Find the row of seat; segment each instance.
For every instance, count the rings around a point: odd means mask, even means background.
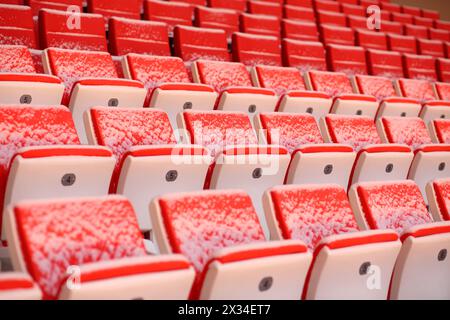
[[[446,249],[450,244],[449,199],[450,181],[443,179],[429,184],[430,202],[438,211],[429,212],[415,182],[405,180],[379,183],[361,183],[352,188],[348,199],[344,189],[334,184],[273,187],[264,196],[265,219],[270,227],[270,237],[265,237],[257,214],[248,195],[239,189],[163,195],[155,199],[149,208],[162,254],[147,257],[131,204],[124,197],[93,198],[21,202],[8,210],[6,227],[14,271],[31,274],[4,273],[0,275],[0,298],[89,299],[97,298],[142,299],[279,299],[395,299],[449,299],[450,268]]]

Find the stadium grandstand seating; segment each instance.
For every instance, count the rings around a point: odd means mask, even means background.
[[[0,0],[0,300],[109,299],[246,299],[250,300],[309,299],[450,299],[450,153],[450,23],[443,12],[381,0]],[[381,8],[379,26],[368,8]],[[378,275],[379,290],[370,290],[368,282]],[[75,276],[77,286],[69,285]]]

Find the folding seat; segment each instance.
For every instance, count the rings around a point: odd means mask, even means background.
[[[341,27],[334,25],[320,25],[320,32],[321,40],[325,45],[332,44],[344,45],[353,46],[354,44],[354,33],[353,29],[345,27]]]
[[[424,121],[418,117],[383,117],[377,120],[377,128],[384,143],[390,143],[405,144],[409,146],[414,150],[423,145],[430,144],[432,143],[432,141]]]
[[[316,15],[317,21],[320,26],[327,25],[337,26],[341,27],[345,27],[347,26],[346,17],[344,14],[336,12],[332,12],[328,11],[318,10],[317,12],[316,10]]]
[[[309,41],[319,41],[319,35],[317,27],[315,23],[310,22],[298,21],[290,19],[282,19],[281,30],[282,38],[287,38],[296,40]]]
[[[313,5],[313,0],[285,0],[285,4],[287,5],[291,5],[300,7],[313,8],[314,4]]]
[[[384,51],[380,50],[368,49],[366,52],[366,57],[368,65],[369,73],[375,76],[380,76],[392,78],[400,78],[404,77],[402,57],[400,53],[393,51]]]
[[[41,9],[49,9],[61,11],[68,11],[69,7],[72,8],[76,7],[80,8],[78,12],[83,12],[83,0],[26,0],[26,4],[31,7],[34,16],[38,16]]]
[[[308,22],[315,23],[315,13],[313,9],[311,8],[300,7],[286,4],[283,8],[283,16],[288,19]]]
[[[436,119],[432,120],[429,122],[429,126],[431,137],[434,143],[441,143],[450,144],[450,121],[449,119],[445,119],[441,118],[443,119]]]
[[[206,6],[206,0],[169,0],[167,1],[172,1],[185,3],[190,4],[190,5],[195,7],[196,6]]]
[[[259,64],[265,65],[280,66],[282,65],[281,55],[280,42],[276,37],[242,33],[241,32],[232,34],[232,50],[233,60],[249,66],[253,66]]]
[[[40,290],[37,286],[32,280],[26,273],[12,272],[2,272],[0,275],[0,300],[41,300],[42,294]]]
[[[429,38],[433,40],[450,41],[450,31],[432,28],[428,28],[429,34]]]
[[[424,102],[430,100],[436,100],[436,95],[432,83],[426,80],[406,79],[399,79],[395,84],[398,92],[404,97],[415,99],[421,101],[419,102]]]
[[[136,19],[140,21],[142,0],[135,0],[127,1],[126,4],[120,0],[87,0],[87,7],[89,13],[102,14],[106,21],[113,16],[131,19]]]
[[[315,91],[323,92],[333,97],[337,95],[348,94],[353,94],[353,88],[349,78],[346,74],[338,72],[334,72],[318,71],[312,70],[314,71],[308,71],[306,75],[306,84],[308,89]]]
[[[438,40],[417,39],[417,41],[418,51],[420,55],[427,55],[439,58],[444,58],[445,56],[443,42],[439,40]]]
[[[146,94],[143,84],[131,80],[119,79],[112,59],[109,53],[88,51],[69,50],[50,48],[45,51],[44,62],[45,68],[47,73],[55,75],[62,79],[65,84],[66,88],[63,100],[63,104],[69,106],[73,116],[76,128],[82,142],[86,143],[86,136],[83,123],[83,113],[89,108],[93,106],[106,106],[115,107],[119,106],[136,107],[143,107]]]
[[[413,24],[413,16],[409,14],[393,12],[392,14],[391,12],[391,20],[395,22],[399,22],[403,24]]]
[[[444,100],[450,100],[450,84],[448,83],[442,83],[436,82],[435,85],[437,96],[438,94],[439,99]]]
[[[425,17],[433,19],[439,19],[440,17],[440,13],[438,11],[434,10],[426,9],[422,9],[422,17]]]
[[[320,127],[326,143],[337,143],[351,145],[356,152],[368,145],[382,143],[376,127],[373,118],[364,116],[338,115],[330,114],[320,119]]]
[[[415,15],[413,18],[414,24],[418,26],[424,26],[428,28],[433,28],[434,24],[434,23],[433,19],[429,18],[422,17],[418,15]]]
[[[114,164],[114,158],[109,150],[103,147],[84,146],[80,144],[69,110],[63,106],[38,106],[4,105],[0,107],[0,120],[3,137],[0,147],[2,156],[1,160],[0,201],[4,215],[7,206],[25,199],[35,199],[106,195]],[[5,240],[4,228],[1,240]],[[32,176],[33,182],[29,183]]]
[[[401,12],[407,13],[402,10],[402,6],[398,4],[386,2],[381,2],[380,5],[381,5],[381,9],[384,10],[394,13],[403,13]]]
[[[22,45],[31,48],[37,48],[36,36],[34,29],[34,24],[31,9],[25,6],[20,6],[5,4],[0,4],[0,45]]]
[[[356,75],[354,78],[354,82],[355,86],[358,90],[358,93],[369,95],[376,97],[378,100],[382,100],[386,98],[393,97],[397,96],[392,80],[385,77],[374,76],[360,75]]]
[[[450,182],[448,178],[442,178],[429,182],[426,189],[430,210],[432,214],[435,221],[449,221],[450,217],[448,203],[449,197],[449,190]]]
[[[350,191],[349,198],[361,229],[394,229],[401,235],[402,247],[398,256],[391,281],[390,294],[390,299],[449,299],[449,260],[445,260],[445,254],[442,250],[450,244],[450,224],[446,222],[433,222],[432,215],[428,212],[423,198],[418,187],[413,181],[404,180],[402,181],[380,182],[368,182],[354,185]]]
[[[240,13],[240,31],[246,33],[256,34],[261,35],[265,35],[277,37],[280,37],[280,21],[277,17],[257,14]]]
[[[220,190],[166,195],[154,200],[151,207],[151,217],[155,224],[155,231],[163,253],[180,253],[187,257],[198,273],[189,299],[213,300],[223,299],[299,299],[311,260],[311,255],[301,241],[266,241],[251,199],[245,192],[238,190]]]
[[[23,46],[18,46],[0,45],[0,104],[25,104],[40,105],[51,104],[56,105],[60,104],[64,90],[64,86],[59,78],[49,75],[37,74],[32,57],[29,50]]]
[[[410,14],[414,16],[415,17],[420,17],[421,13],[421,9],[418,7],[403,5],[401,7],[403,13]],[[392,9],[389,9],[389,8],[385,6],[389,4],[383,4],[383,9],[386,9],[392,11]],[[390,4],[391,7],[394,4]]]
[[[148,91],[145,106],[147,106],[161,109],[167,112],[170,120],[173,127],[176,127],[176,115],[186,109],[192,109],[212,110],[216,100],[217,94],[212,87],[202,84],[195,84],[191,83],[188,72],[182,60],[176,57],[166,57],[132,54],[128,54],[125,59],[126,68],[125,73],[127,78],[140,81]]]
[[[190,62],[199,59],[203,59],[223,61],[230,61],[230,55],[228,52],[227,36],[224,30],[205,28],[201,28],[186,26],[176,26],[174,29],[174,50],[175,54],[186,62]]]
[[[302,76],[298,69],[290,67],[283,67],[261,66],[255,66],[252,70],[252,74],[253,84],[257,87],[267,88],[273,90],[280,96],[290,91],[305,91],[306,89],[303,77]]]
[[[356,183],[372,181],[387,181],[406,180],[408,176],[408,172],[410,168],[414,155],[409,147],[401,144],[380,144],[376,145],[369,145],[359,150],[354,163],[350,179],[349,188]]]
[[[385,32],[387,34],[392,34],[402,35],[404,30],[403,24],[399,23],[401,22],[386,21],[382,21],[381,27],[380,30],[381,32]]]
[[[355,16],[364,17],[366,16],[366,8],[365,8],[362,6],[353,4],[343,3],[341,5],[342,13],[346,14],[347,15],[351,15]]]
[[[429,101],[424,103],[419,116],[426,122],[424,123],[428,123],[435,119],[443,119],[450,118],[450,101],[441,101],[438,100],[434,101]]]
[[[186,3],[171,1],[147,0],[144,3],[144,16],[146,20],[155,21],[165,22],[169,27],[169,32],[172,32],[174,25],[181,25],[192,26],[192,20],[194,13],[194,7]]]
[[[208,7],[215,8],[221,8],[233,10],[240,12],[246,11],[246,0],[207,0],[208,6]]]
[[[256,133],[248,116],[241,112],[209,111],[202,112],[189,110],[178,116],[180,127],[186,129],[190,143],[199,144],[209,149],[215,160],[205,182],[205,189],[228,189],[239,188],[243,189],[251,196],[265,234],[268,234],[267,226],[264,220],[261,200],[264,191],[273,186],[283,184],[285,176],[290,160],[290,155],[285,147],[275,146],[259,145]]]
[[[347,26],[353,29],[363,29],[367,28],[367,19],[365,15],[363,16],[361,16],[347,15]]]
[[[359,227],[351,208],[344,188],[334,184],[311,184],[307,185],[285,186],[276,187],[267,191],[264,197],[264,202],[267,219],[271,229],[271,239],[301,239],[314,253],[314,258],[307,277],[303,294],[304,299],[318,300],[323,299],[386,299],[389,291],[390,278],[401,244],[395,232],[386,230],[366,231]],[[379,267],[383,271],[375,291],[370,279]]]
[[[314,2],[314,6],[316,11],[326,11],[339,13],[341,11],[341,7],[339,2],[326,0],[315,0]]]
[[[94,107],[85,113],[84,117],[90,144],[97,144],[110,148],[117,159],[115,171],[111,181],[110,192],[124,195],[131,202],[136,213],[140,229],[144,232],[151,231],[152,225],[148,215],[148,208],[151,200],[158,195],[171,192],[193,191],[202,189],[210,161],[207,150],[199,146],[183,145],[176,145],[176,139],[167,114],[162,111],[152,108],[133,109],[123,108]]]
[[[405,35],[410,36],[412,36],[418,39],[428,39],[428,31],[427,27],[423,26],[409,24],[405,24],[404,27],[405,31]]]
[[[221,29],[226,32],[227,38],[231,38],[232,33],[239,31],[239,15],[236,11],[227,9],[209,8],[199,6],[195,8],[195,22],[196,26],[203,28]]]
[[[360,74],[367,74],[367,66],[365,54],[365,50],[361,47],[337,45],[333,44],[334,45],[329,44],[326,49],[328,65],[330,70],[332,71],[345,73],[349,75]]]
[[[249,0],[247,3],[247,8],[249,13],[254,14],[268,15],[275,16],[279,18],[281,18],[283,14],[283,9],[281,4],[274,2],[265,1]]]
[[[416,54],[417,52],[417,46],[415,38],[412,36],[397,35],[397,34],[388,33],[387,35],[388,43],[389,50],[404,53]]]
[[[7,221],[8,242],[11,246],[11,258],[14,270],[24,272],[29,271],[30,275],[42,291],[43,299],[83,300],[90,299],[186,299],[194,279],[194,270],[186,259],[180,255],[147,256],[142,237],[139,231],[134,211],[129,201],[118,195],[109,197],[21,202],[8,210]]]
[[[105,36],[105,25],[103,17],[97,14],[80,13],[77,17],[79,26],[75,29],[70,23],[74,18],[71,12],[59,11],[55,10],[43,9],[39,11],[39,22],[40,44],[42,49],[53,47],[68,49],[102,51],[107,51],[107,44]]]
[[[431,56],[422,55],[404,54],[403,57],[404,69],[406,77],[413,79],[426,80],[433,81],[437,80],[436,65],[436,59]]]
[[[324,47],[322,43],[317,41],[301,41],[289,39],[283,39],[282,44],[283,59],[286,66],[298,68],[301,72],[305,72],[311,70],[327,71],[327,67],[325,55],[325,51]]]
[[[360,46],[366,49],[370,49],[387,50],[387,40],[386,35],[382,32],[378,32],[361,29],[357,29],[355,32],[355,41],[356,45]]]
[[[441,20],[435,20],[435,28],[450,31],[450,22]]]

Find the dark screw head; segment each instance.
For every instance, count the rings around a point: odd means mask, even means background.
[[[69,174],[65,174],[61,179],[61,182],[63,186],[71,186],[75,183],[76,179],[76,178],[75,174],[71,173],[67,173]]]
[[[360,266],[359,270],[359,274],[361,275],[365,275],[367,274],[369,269],[371,265],[371,263],[369,262],[365,262]]]
[[[108,106],[111,107],[117,107],[119,104],[119,100],[116,98],[111,98],[108,102]]]
[[[175,170],[171,170],[166,173],[166,181],[171,182],[175,181],[177,179],[178,175],[177,171]]]
[[[442,119],[445,119],[445,114],[443,114],[439,117]]]
[[[402,117],[406,117],[406,112],[402,112],[400,116]]]
[[[447,255],[447,249],[442,249],[438,254],[438,261],[444,261],[446,259]]]
[[[20,97],[20,103],[23,104],[30,104],[32,102],[32,98],[31,95],[25,94]]]
[[[256,110],[256,105],[253,104],[249,106],[248,111],[250,113],[254,113]]]
[[[266,277],[262,279],[259,284],[259,291],[261,291],[261,292],[269,290],[272,287],[273,283],[273,278],[271,277]]]
[[[356,113],[356,115],[362,115],[362,110],[357,110]]]
[[[445,169],[446,165],[446,164],[447,163],[443,162],[439,164],[438,169],[439,171],[443,171]]]
[[[254,168],[252,175],[254,179],[258,179],[261,178],[262,174],[262,169],[260,168],[256,168],[255,170]]]
[[[192,109],[193,105],[192,102],[185,102],[183,106],[183,109],[186,110]]]
[[[324,174],[327,175],[331,174],[333,171],[333,165],[329,164],[325,166],[324,169]]]
[[[313,108],[312,107],[308,107],[306,110],[306,113],[312,114],[313,112]]]
[[[394,167],[392,163],[391,163],[387,165],[385,170],[387,174],[388,173],[391,173],[393,171],[393,167]]]

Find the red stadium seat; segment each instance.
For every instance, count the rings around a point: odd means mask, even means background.
[[[434,223],[431,215],[427,210],[425,203],[417,185],[412,181],[402,180],[404,181],[380,182],[368,182],[355,185],[350,192],[350,200],[360,226],[365,229],[395,229],[400,235],[403,242],[394,271],[390,288],[390,299],[421,299],[425,298],[448,299],[449,295],[446,286],[441,284],[449,277],[449,271],[435,257],[450,240],[450,225],[446,223]],[[424,280],[427,285],[423,286]]]
[[[415,38],[412,36],[406,36],[389,33],[388,33],[387,37],[389,50],[393,51],[397,51],[401,53],[407,53],[416,54],[417,52],[417,47]]]
[[[297,68],[302,72],[313,70],[317,70],[326,71],[327,67],[325,55],[325,51],[324,47],[322,43],[317,41],[300,41],[288,39],[283,39],[282,44],[284,65]]]
[[[384,143],[406,144],[414,150],[423,145],[432,143],[430,136],[425,123],[421,118],[415,117],[382,117],[377,122],[377,127]]]
[[[154,200],[151,210],[151,217],[157,226],[156,233],[163,253],[180,253],[186,256],[197,272],[197,277],[190,296],[191,299],[296,299],[300,297],[311,260],[311,255],[301,241],[276,241],[266,242],[261,225],[250,198],[245,192],[237,190],[225,191],[221,190],[204,192],[164,195]],[[278,282],[279,286],[264,286],[265,281]],[[222,233],[223,228],[229,229],[229,234]],[[237,291],[233,289],[237,284],[241,289]]]
[[[394,231],[359,231],[358,223],[351,209],[345,190],[337,185],[315,185],[277,187],[269,190],[265,195],[265,201],[269,225],[271,226],[271,234],[273,239],[301,239],[314,253],[314,258],[306,281],[303,298],[308,299],[386,299],[389,291],[390,275],[394,267],[397,255],[400,250],[401,244]],[[369,260],[387,272],[379,286],[379,290],[371,290],[368,286],[368,273],[355,273],[352,268],[348,268],[349,264],[357,268],[361,266]],[[339,269],[339,277],[334,276]],[[340,290],[343,286],[347,290]]]
[[[419,16],[420,15],[415,15],[413,19],[415,25],[420,26],[424,26],[428,28],[433,28],[434,24],[434,23],[433,19]]]
[[[405,26],[404,24],[405,31],[405,35],[410,36],[412,36],[418,39],[428,39],[428,31],[427,27],[423,26],[410,24],[406,24]]]
[[[29,276],[27,274],[19,272],[2,272],[0,275],[0,300],[40,300],[42,297],[42,292]]]
[[[339,13],[341,11],[340,8],[341,7],[339,2],[335,1],[325,0],[315,0],[314,2],[314,6],[316,11],[320,10],[323,11],[327,11]]]
[[[233,60],[251,66],[259,64],[277,66],[282,66],[281,56],[280,43],[276,37],[241,33],[234,33],[232,37],[232,46]]]
[[[401,7],[402,10],[400,10],[404,13],[410,14],[414,16],[414,18],[419,17],[420,17],[421,13],[421,9],[418,7],[403,5]],[[382,9],[388,9],[388,10],[390,9],[384,6],[386,5],[383,5]],[[392,3],[391,5],[393,5]],[[393,11],[392,9],[391,11]]]
[[[168,34],[168,28],[166,24],[161,22],[134,20],[114,17],[109,20],[109,44],[111,54],[120,56],[130,53],[146,54],[164,56],[170,55],[170,50]]]
[[[298,21],[290,19],[282,19],[282,38],[287,38],[295,40],[308,41],[319,41],[319,35],[317,27],[315,23],[302,21]]]
[[[183,25],[192,26],[192,18],[194,14],[194,8],[186,3],[172,1],[146,0],[144,3],[144,15],[146,20],[155,21],[165,22],[169,27],[169,32],[172,32],[174,25]]]
[[[442,83],[436,82],[438,83],[435,83],[436,92],[439,99],[444,100],[449,100],[450,102],[450,83]]]
[[[367,74],[367,66],[365,52],[363,48],[354,46],[331,45],[328,45],[326,50],[328,63],[329,67],[332,71],[345,73],[349,75],[360,74]]]
[[[265,35],[269,36],[280,37],[280,21],[277,17],[257,14],[240,13],[240,31],[246,33]]]
[[[11,244],[13,265],[16,269],[27,268],[31,276],[43,292],[43,299],[94,299],[98,298],[121,299],[186,299],[194,278],[194,270],[184,257],[178,255],[166,256],[147,256],[132,206],[125,198],[117,196],[110,197],[67,200],[55,200],[19,203],[8,212],[8,240]],[[71,282],[70,275],[79,272],[82,285]],[[158,286],[162,282],[165,290],[154,290],[154,286]],[[43,246],[58,246],[56,250],[46,250]]]
[[[365,15],[363,16],[356,16],[349,14],[351,15],[347,15],[347,26],[353,29],[366,29],[367,27],[367,19]]]
[[[450,31],[432,28],[430,28],[428,29],[429,33],[429,38],[433,40],[450,41]]]
[[[419,116],[426,122],[424,123],[428,123],[435,119],[439,119],[450,118],[450,101],[441,101],[438,100],[434,101],[429,101],[424,103]]]
[[[418,55],[408,54],[404,54],[403,59],[405,74],[408,78],[413,79],[421,79],[433,81],[437,80],[436,65],[436,60],[433,56]]]
[[[354,44],[354,33],[353,29],[345,27],[341,27],[333,25],[321,25],[320,28],[321,40],[325,45],[332,44],[344,45],[353,46]]]
[[[403,24],[399,22],[387,21],[382,21],[380,32],[384,32],[387,34],[393,34],[402,35],[404,30]]]
[[[322,26],[325,25],[329,25],[342,27],[346,27],[347,25],[346,17],[344,14],[336,12],[324,11],[318,10],[317,12],[316,10],[316,15],[318,24]]]
[[[252,14],[256,14],[267,15],[275,16],[279,18],[281,18],[283,14],[283,8],[281,4],[274,2],[265,1],[249,0],[247,3],[248,12]]]
[[[76,128],[82,142],[85,143],[87,138],[85,133],[83,119],[83,113],[92,106],[108,106],[115,107],[119,106],[142,107],[144,103],[146,92],[143,85],[136,81],[119,79],[112,58],[108,53],[102,52],[68,50],[52,48],[46,50],[45,59],[45,65],[48,72],[62,79],[65,84],[66,88],[63,101],[69,107],[72,112]]]
[[[72,11],[73,12],[83,12],[83,0],[26,0],[27,5],[31,7],[34,16],[38,16],[41,9],[49,9],[61,11],[71,11],[69,8],[73,8],[80,11]]]
[[[311,8],[300,7],[286,4],[283,8],[283,17],[291,20],[305,21],[306,22],[315,23],[315,13],[313,9]]]
[[[93,13],[100,14],[104,17],[106,21],[112,17],[119,17],[131,19],[140,19],[141,14],[141,10],[142,0],[132,0],[125,3],[120,0],[88,0],[87,3],[88,12]]]
[[[443,42],[439,40],[435,40],[417,39],[417,43],[418,51],[420,55],[427,55],[439,58],[441,58],[445,57]]]
[[[43,9],[39,11],[40,48],[44,49],[54,47],[66,49],[101,51],[107,51],[107,44],[105,36],[105,23],[103,17],[97,14],[92,14],[80,13],[79,22],[76,22],[70,12]],[[79,24],[79,28],[71,25],[72,19],[74,24]]]
[[[242,12],[246,10],[246,0],[207,0],[208,6],[214,8],[221,8],[233,10],[240,12]]]
[[[403,24],[412,24],[413,22],[413,17],[411,14],[407,14],[403,13],[402,13],[395,12],[391,13],[391,20],[395,22],[399,22]]]
[[[130,54],[126,56],[127,71],[126,69],[127,78],[142,82],[148,91],[145,106],[148,106],[161,109],[167,112],[172,125],[176,128],[176,117],[178,113],[191,108],[196,109],[209,110],[213,109],[217,94],[211,86],[191,83],[187,70],[182,60],[176,57],[166,57]]]
[[[450,22],[448,21],[439,20],[435,20],[435,28],[450,31]]]
[[[291,5],[300,7],[313,8],[314,5],[313,0],[287,0],[284,2],[288,5]]]
[[[335,72],[313,71],[309,71],[307,74],[307,85],[308,89],[315,91],[323,92],[328,94],[333,97],[337,95],[346,94],[350,94],[354,93],[352,85],[349,79],[346,74],[342,73]]]
[[[434,143],[450,144],[450,120],[448,119],[436,119],[429,122],[429,127],[431,135],[431,137]]]
[[[105,146],[111,149],[117,159],[115,171],[111,181],[110,192],[124,195],[130,200],[136,213],[140,229],[144,232],[151,231],[152,227],[148,214],[148,208],[151,199],[163,193],[201,190],[203,186],[210,160],[206,150],[199,146],[183,145],[176,145],[176,139],[168,117],[164,112],[153,108],[139,108],[141,109],[96,107],[85,113],[85,120],[90,143]]]
[[[227,9],[212,8],[202,7],[199,6],[195,8],[195,20],[196,26],[203,28],[207,28],[220,29],[225,30],[228,39],[230,38],[233,32],[239,31],[239,15],[236,11]]]
[[[203,59],[223,61],[230,61],[230,54],[228,53],[227,40],[227,36],[224,30],[205,28],[201,28],[185,26],[176,26],[174,29],[174,51],[176,55],[185,61],[193,61],[197,59]]]
[[[385,51],[370,49],[366,50],[366,56],[368,64],[369,74],[376,76],[380,76],[394,78],[400,78],[404,77],[402,57],[400,53],[392,51]]]
[[[394,13],[408,13],[403,10],[402,11],[402,6],[398,4],[386,2],[381,2],[381,9],[384,10]]]
[[[366,49],[370,49],[387,50],[387,40],[386,35],[382,32],[369,31],[367,30],[359,29],[355,31],[355,41],[356,45],[360,46]]]
[[[20,6],[5,4],[0,4],[0,45],[22,45],[31,48],[38,48],[37,44],[31,8],[24,6]]]
[[[341,5],[342,13],[346,14],[347,16],[350,15],[362,17],[365,17],[366,15],[366,8],[363,7],[363,6],[352,4],[346,3],[342,3]]]
[[[442,179],[438,179],[434,181],[430,181],[427,186],[427,197],[429,202],[430,210],[432,214],[435,221],[450,221],[450,209],[448,206],[448,201],[450,197],[449,193],[449,189],[450,183],[448,178],[444,178]]]
[[[301,74],[298,69],[294,68],[284,67],[260,66],[255,66],[253,70],[253,76],[254,84],[259,87],[271,89],[275,91],[278,95],[282,95],[290,91],[296,90],[297,91],[302,91],[306,90],[304,80]]]
[[[354,79],[357,88],[359,93],[376,97],[378,100],[382,100],[386,98],[398,96],[394,88],[393,82],[389,78],[376,76],[356,75]]]
[[[397,85],[398,90],[404,98],[405,97],[415,99],[420,100],[418,101],[424,102],[430,100],[434,100],[437,98],[432,85],[429,81],[424,80],[406,79],[399,79],[396,85]]]
[[[422,9],[422,17],[425,17],[433,19],[439,19],[440,17],[440,15],[438,11],[434,10],[426,9]]]

